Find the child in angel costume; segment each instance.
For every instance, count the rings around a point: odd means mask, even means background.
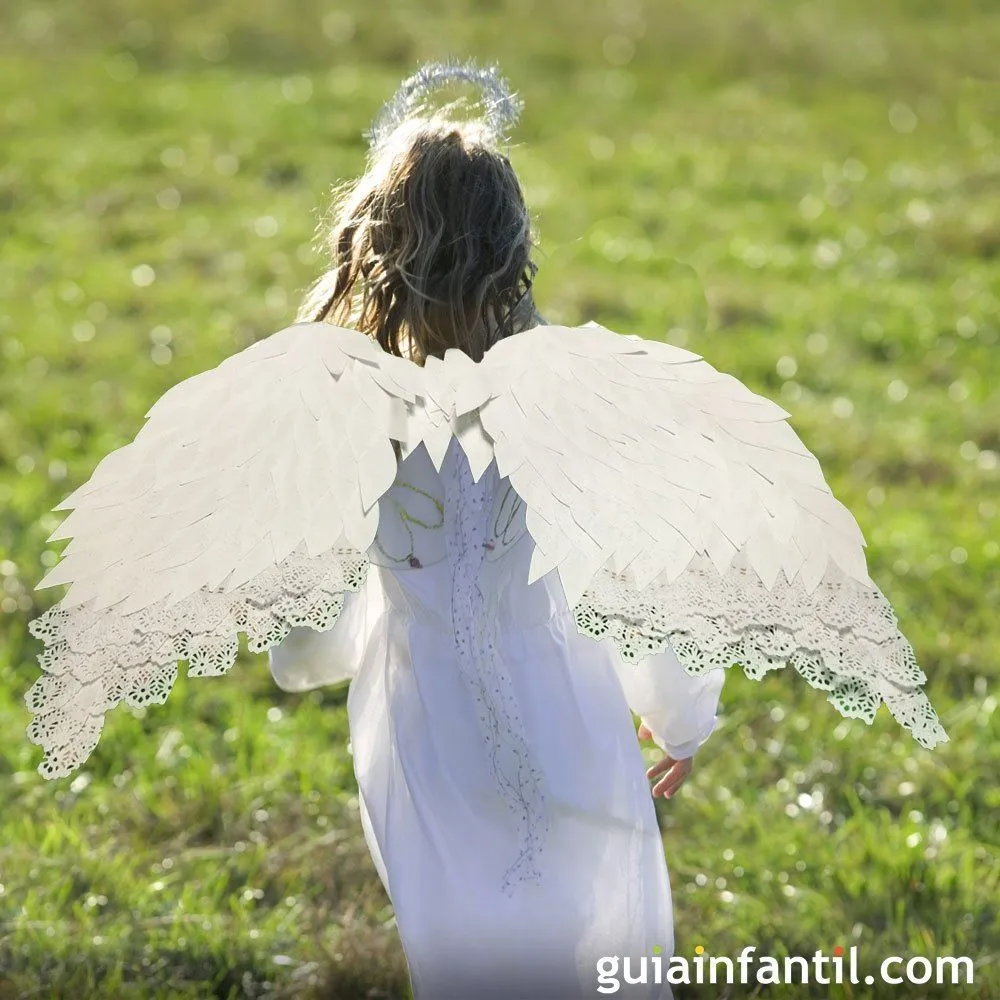
[[[109,708],[163,702],[184,660],[190,676],[220,675],[234,665],[241,631],[254,651],[268,650],[276,684],[293,692],[349,680],[348,709],[364,836],[392,904],[417,1000],[597,997],[596,961],[603,956],[670,956],[674,941],[668,872],[632,713],[665,754],[653,768],[654,794],[672,794],[714,726],[725,668],[737,663],[754,679],[788,663],[845,716],[872,721],[880,702],[926,748],[948,739],[921,688],[925,680],[886,600],[867,574],[861,532],[777,407],[687,350],[590,326],[547,326],[532,302],[531,220],[503,144],[520,106],[495,70],[450,64],[425,67],[408,80],[374,123],[368,171],[342,195],[328,243],[333,267],[311,292],[296,323],[166,392],[133,442],[108,456],[59,509],[72,511],[53,537],[73,539],[42,585],[71,584],[65,597],[31,626],[44,645],[41,676],[28,693],[30,739],[46,750],[40,772],[51,779],[74,771],[94,750]],[[455,79],[479,86],[484,114],[472,121],[426,110],[426,95]],[[670,997],[669,985],[625,986],[627,996]]]

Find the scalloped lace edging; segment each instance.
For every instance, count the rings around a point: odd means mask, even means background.
[[[781,575],[771,590],[746,566],[735,566],[721,576],[708,559],[699,559],[672,584],[657,584],[639,591],[622,576],[602,569],[574,610],[579,631],[594,638],[612,638],[625,660],[639,659],[670,647],[689,673],[740,663],[748,676],[758,680],[770,671],[791,664],[813,687],[828,693],[828,699],[843,716],[872,722],[880,703],[885,702],[894,718],[925,748],[949,740],[921,686],[926,680],[887,600],[878,589],[867,589],[834,569],[810,594],[797,579],[790,584]]]
[[[262,652],[278,644],[294,626],[308,626],[321,632],[332,627],[340,614],[346,591],[357,591],[367,575],[368,559],[353,549],[336,549],[315,558],[297,552],[233,592],[200,591],[173,605],[165,600],[139,612],[123,615],[112,609],[96,611],[87,606],[67,608],[61,601],[28,625],[30,632],[46,645],[38,660],[44,672],[24,698],[34,717],[28,728],[28,738],[46,752],[39,770],[47,779],[67,775],[81,765],[94,749],[102,731],[105,713],[123,701],[136,708],[164,702],[175,684],[179,661],[188,661],[188,676],[214,676],[226,673],[236,661],[239,633],[246,633],[250,652]]]

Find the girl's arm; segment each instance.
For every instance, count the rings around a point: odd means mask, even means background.
[[[275,683],[284,691],[303,692],[322,686],[337,684],[351,679],[357,671],[364,647],[384,609],[384,598],[377,573],[370,566],[365,582],[358,591],[346,593],[342,610],[335,624],[328,631],[320,632],[308,627],[296,627],[276,646],[269,651],[269,667]]]
[[[634,663],[626,662],[616,655],[620,679],[630,708],[659,747],[675,760],[690,758],[714,731],[717,721],[717,709],[725,678],[725,669],[716,668],[699,675],[688,674],[670,648]]]

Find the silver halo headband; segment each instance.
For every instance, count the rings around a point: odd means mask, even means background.
[[[366,135],[373,150],[378,148],[391,133],[418,110],[424,97],[448,83],[457,81],[471,84],[479,89],[487,128],[496,143],[505,141],[507,131],[517,122],[523,105],[519,98],[513,93],[495,65],[481,68],[471,61],[463,64],[455,61],[426,63],[402,83],[393,98],[385,104]]]

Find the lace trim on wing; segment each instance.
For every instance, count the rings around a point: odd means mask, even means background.
[[[520,852],[504,874],[500,889],[510,896],[521,882],[541,880],[536,860],[550,825],[539,771],[535,766],[508,677],[497,648],[497,624],[495,610],[489,606],[477,582],[487,555],[488,500],[492,500],[495,478],[488,473],[475,485],[463,455],[455,449],[451,474],[445,477],[448,553],[453,566],[452,617],[457,653],[463,677],[477,703],[477,720],[488,754],[491,774],[520,827]]]
[[[38,660],[44,672],[24,698],[34,717],[28,728],[28,739],[46,751],[39,772],[49,779],[70,774],[88,758],[100,738],[105,713],[123,701],[134,707],[164,703],[176,679],[179,659],[188,662],[188,676],[214,676],[226,673],[237,659],[239,633],[246,633],[250,652],[265,651],[280,642],[294,626],[308,626],[321,632],[334,626],[343,605],[345,591],[356,591],[364,583],[369,560],[353,549],[336,549],[316,558],[297,553],[233,592],[201,591],[178,603],[161,602],[137,613],[122,615],[114,610],[94,611],[87,606],[65,608],[62,601],[30,624],[29,629],[46,647]]]
[[[668,643],[690,674],[739,663],[750,678],[761,679],[768,671],[791,664],[813,687],[828,692],[828,699],[843,716],[871,722],[883,700],[896,720],[925,748],[949,740],[921,686],[926,680],[907,641],[900,633],[892,608],[880,591],[867,589],[833,569],[811,594],[797,580],[790,585],[781,574],[770,591],[747,566],[735,566],[721,576],[708,559],[696,560],[673,584],[657,585],[638,591],[621,576],[602,569],[574,610],[579,631],[594,638],[612,638],[625,660],[636,660],[664,649]]]

